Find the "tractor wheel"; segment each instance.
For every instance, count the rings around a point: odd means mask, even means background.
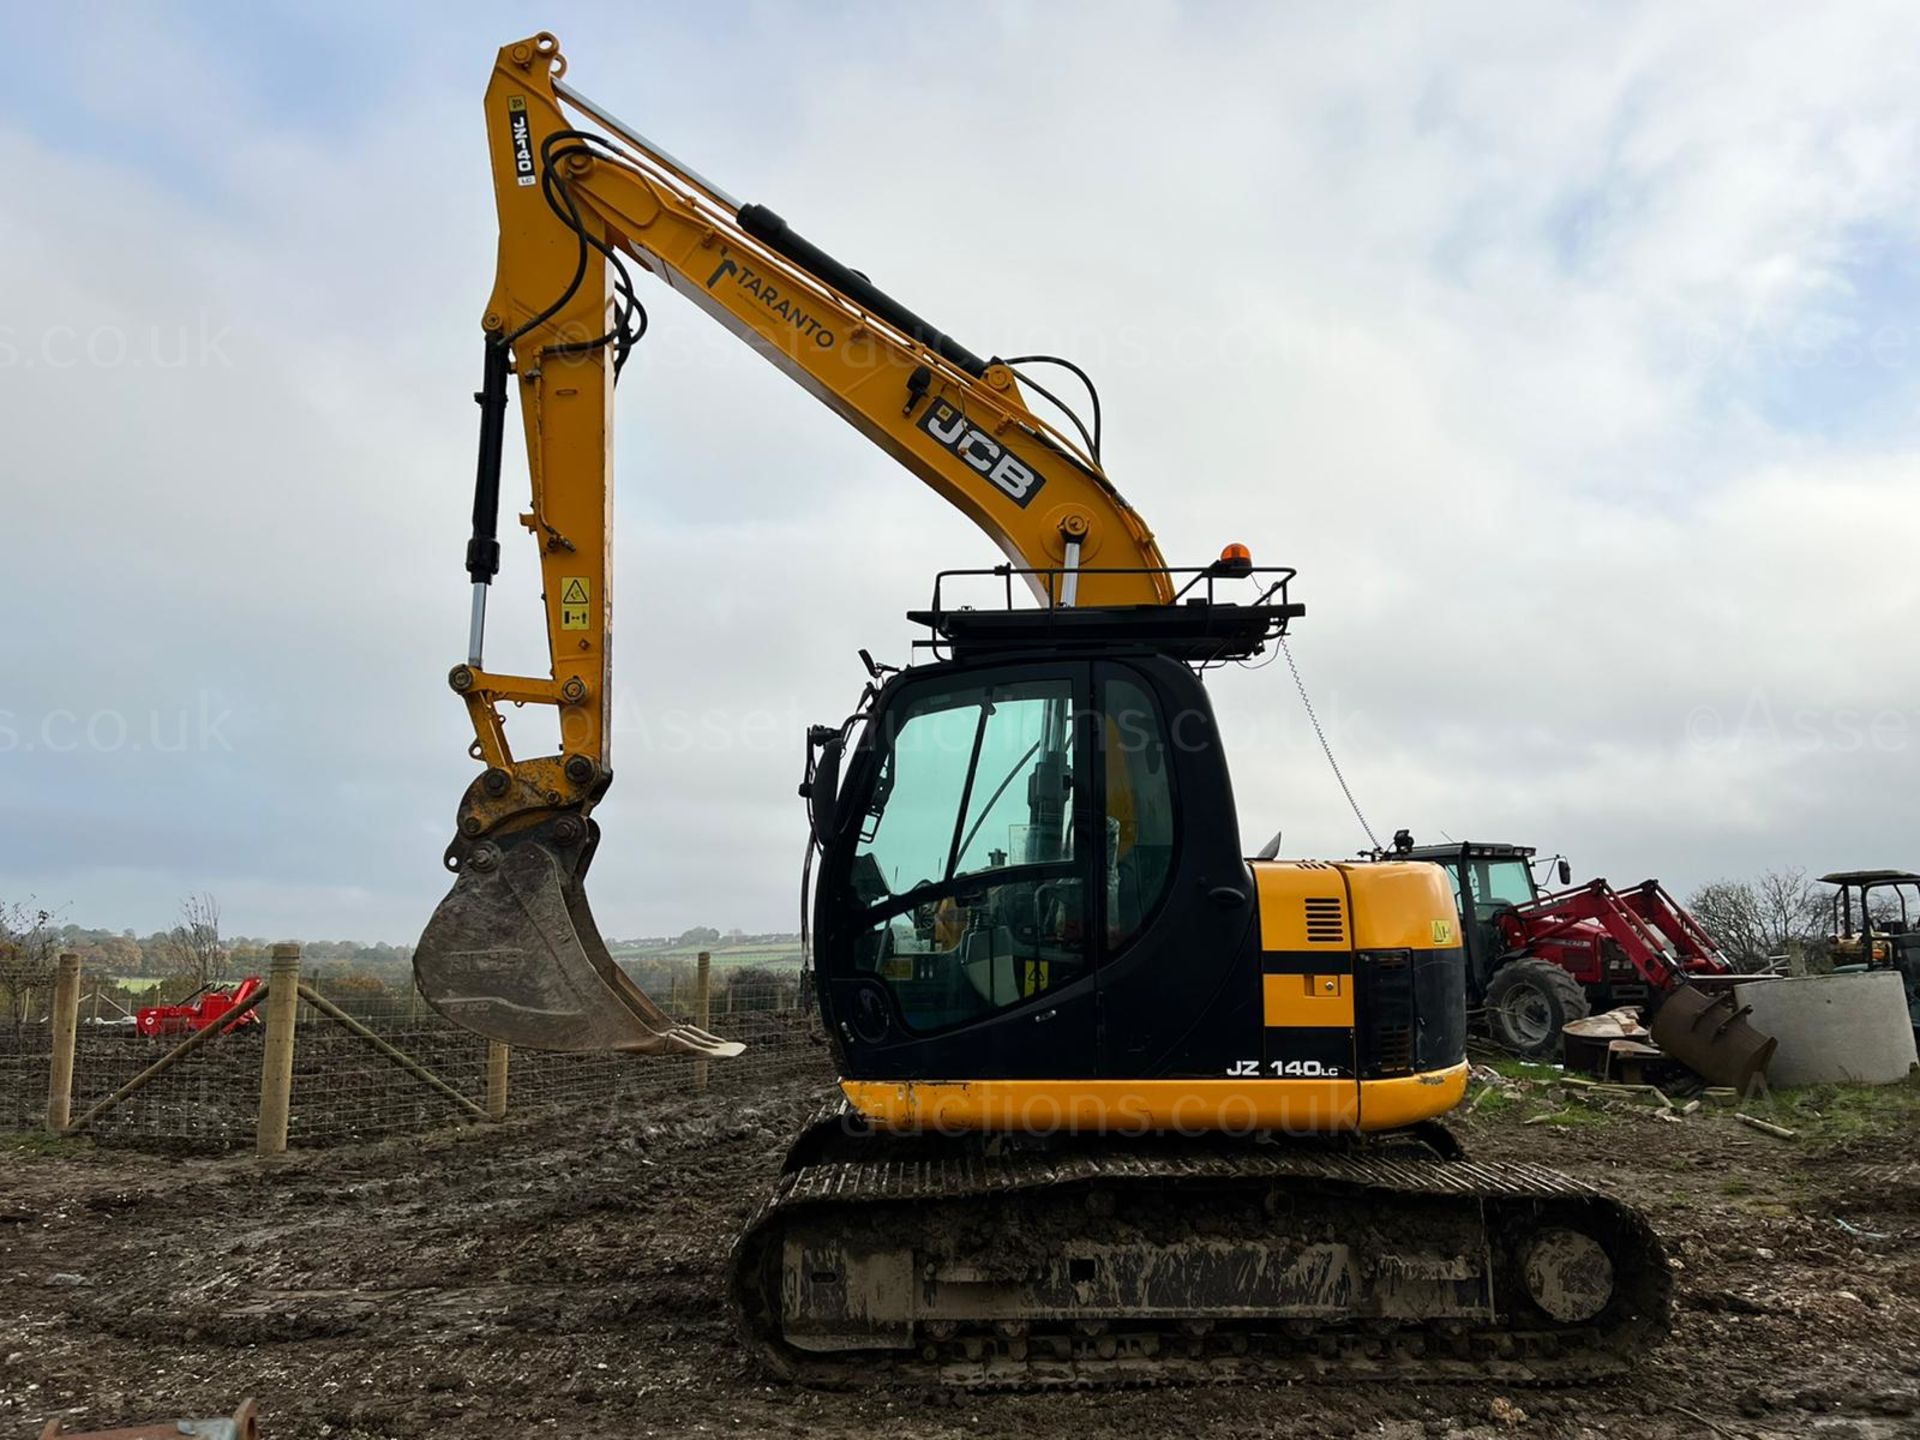
[[[1494,1037],[1505,1049],[1529,1058],[1550,1057],[1558,1048],[1564,1024],[1589,1015],[1589,1002],[1584,987],[1566,971],[1548,961],[1531,957],[1512,960],[1495,972],[1486,989],[1486,1014]]]

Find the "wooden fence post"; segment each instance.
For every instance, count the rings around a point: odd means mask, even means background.
[[[286,1150],[290,1113],[290,1102],[299,996],[298,989],[301,949],[298,944],[276,943],[272,948],[266,1007],[266,1021],[256,1145],[257,1155],[281,1154]]]
[[[1808,973],[1804,942],[1797,938],[1789,938],[1785,945],[1788,972],[1789,976],[1803,976]]]
[[[705,950],[698,952],[696,966],[695,1023],[702,1031],[709,1029],[711,1022],[711,953]],[[709,1080],[709,1062],[703,1055],[694,1060],[694,1089],[698,1092],[706,1091]]]
[[[50,1133],[59,1134],[65,1130],[70,1119],[81,971],[81,958],[75,953],[62,953],[58,959],[51,1015],[51,1056],[45,1126]]]
[[[504,1042],[488,1040],[485,1097],[485,1107],[488,1120],[496,1122],[504,1121],[507,1112],[510,1065],[510,1047]]]

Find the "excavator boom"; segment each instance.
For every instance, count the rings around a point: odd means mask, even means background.
[[[501,48],[485,101],[499,233],[496,281],[485,312],[479,455],[467,566],[473,599],[468,656],[449,676],[474,726],[473,755],[485,765],[464,796],[445,864],[458,877],[416,947],[415,974],[427,999],[460,1024],[506,1042],[545,1049],[728,1053],[739,1048],[667,1017],[621,972],[598,935],[583,886],[599,834],[590,814],[610,783],[612,438],[614,385],[647,320],[629,268],[636,263],[699,306],[987,532],[1049,604],[1164,605],[1173,594],[1153,536],[1100,468],[1098,426],[1070,435],[1029,408],[1016,362],[981,357],[803,238],[765,206],[743,204],[563,82],[567,64],[554,37],[544,32]],[[548,676],[498,675],[483,664],[487,595],[500,558],[497,520],[509,392],[517,392],[528,463],[531,507],[519,517],[539,548],[551,666]],[[559,719],[560,750],[521,758],[508,741],[502,704],[552,707]],[[597,127],[579,129],[568,108]]]

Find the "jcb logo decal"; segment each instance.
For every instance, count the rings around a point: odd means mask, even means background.
[[[1044,478],[1013,456],[1001,445],[976,426],[954,405],[944,400],[933,400],[919,424],[922,429],[1013,499],[1021,508],[1025,508],[1045,484]]]
[[[530,119],[524,97],[510,96],[507,102],[517,184],[522,187],[534,186],[537,180],[531,145]]]

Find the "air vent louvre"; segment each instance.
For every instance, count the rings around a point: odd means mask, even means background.
[[[1337,897],[1306,897],[1304,901],[1306,938],[1310,944],[1343,944],[1347,940],[1343,900]]]
[[[1377,1033],[1377,1054],[1379,1071],[1384,1074],[1398,1074],[1411,1073],[1414,1068],[1414,1035],[1411,1026],[1382,1026]]]

